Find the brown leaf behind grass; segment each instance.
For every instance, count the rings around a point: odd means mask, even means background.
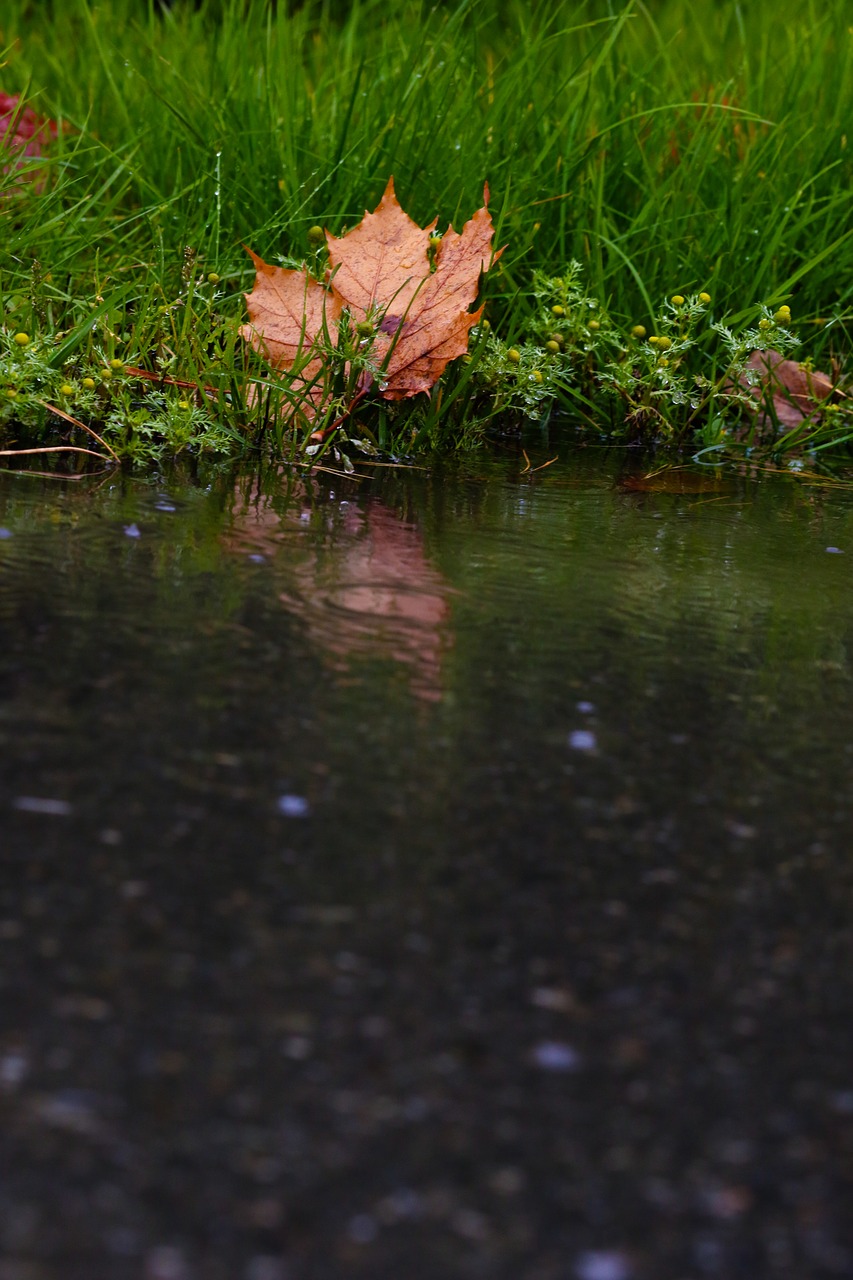
[[[787,430],[796,429],[807,418],[814,418],[822,405],[836,389],[835,383],[827,374],[811,369],[795,361],[787,359],[777,350],[769,349],[752,352],[746,366],[759,374],[758,381],[751,386],[743,375],[738,381],[765,410],[759,424],[764,425],[773,423],[774,414],[779,426]]]

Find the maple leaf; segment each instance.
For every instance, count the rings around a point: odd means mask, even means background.
[[[257,272],[254,290],[246,296],[250,323],[241,329],[243,336],[277,368],[291,368],[309,352],[315,353],[298,371],[317,380],[324,362],[324,345],[345,308],[355,323],[374,325],[369,353],[372,365],[380,370],[379,394],[387,400],[401,400],[431,389],[451,360],[467,352],[470,329],[479,321],[483,310],[470,311],[478,292],[480,276],[501,253],[492,254],[493,225],[485,202],[459,234],[451,228],[444,234],[431,262],[429,243],[437,221],[420,228],[399,206],[391,177],[378,207],[343,237],[326,236],[331,270],[327,287],[303,273],[270,266],[251,253]],[[372,380],[365,374],[360,389],[365,390]]]

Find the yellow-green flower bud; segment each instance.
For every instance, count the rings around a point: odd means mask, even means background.
[[[94,380],[90,377],[84,377],[82,380],[82,384],[85,389],[90,390],[94,389],[96,384]]]
[[[441,236],[433,234],[429,238],[428,244],[430,249],[434,251],[440,247],[441,243]]]
[[[708,293],[703,291],[699,293],[698,298],[701,303],[706,306],[711,303],[711,297]]]
[[[67,397],[73,395],[74,389],[72,385],[68,383],[64,383],[60,388],[60,394]]]
[[[553,354],[557,354],[560,350],[560,345],[557,341],[553,340],[549,340],[545,345],[547,350]]]
[[[14,343],[23,348],[30,343],[30,339],[29,335],[23,332],[19,332],[14,335]]]
[[[683,296],[679,294],[676,294],[671,296],[671,303],[675,306],[679,307],[683,305],[685,300]]]
[[[8,388],[5,393],[8,399],[15,399],[18,393],[14,388]]]
[[[534,370],[531,374],[531,380],[535,383],[540,385],[543,381],[543,376],[540,370]]]
[[[596,331],[600,330],[601,326],[599,321],[593,319],[588,322],[588,329],[592,331]]]
[[[101,377],[103,381],[108,381],[112,379],[112,372],[110,368],[105,368],[101,373]]]
[[[517,364],[520,362],[521,358],[520,352],[516,348],[512,348],[507,351],[507,360],[513,364]]]
[[[123,363],[119,358],[114,358],[109,361],[110,368],[116,371],[121,371],[124,367]]]
[[[758,328],[763,331],[766,331],[773,327],[772,321],[764,317],[759,320],[758,324]]]
[[[207,277],[208,283],[214,286],[220,282],[220,277],[218,273],[214,272],[210,272]]]
[[[672,344],[670,339],[665,336],[660,336],[657,341],[657,345],[660,350],[668,350]]]
[[[658,345],[661,339],[656,335],[651,335],[649,338],[649,343],[652,345]]]
[[[553,315],[560,317],[565,316],[565,309],[562,305],[559,304],[552,306],[551,310]]]
[[[646,335],[646,328],[642,325],[639,324],[632,327],[631,332],[632,336],[638,339],[643,339]]]
[[[180,400],[179,403],[179,407],[183,410],[188,410],[190,407],[190,403],[186,400]]]
[[[374,326],[368,321],[361,321],[356,326],[355,330],[357,335],[361,337],[367,337],[373,334],[374,330]]]
[[[778,310],[774,315],[773,318],[776,323],[783,326],[790,325],[791,317],[790,309],[783,307]]]
[[[325,234],[323,228],[317,224],[309,228],[307,235],[308,241],[315,246],[325,243]]]

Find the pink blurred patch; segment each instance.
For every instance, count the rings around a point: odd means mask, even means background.
[[[30,106],[21,106],[19,95],[11,95],[0,92],[0,151],[6,150],[15,158],[13,167],[20,168],[24,159],[41,159],[44,151],[57,138],[59,130],[56,122],[40,115]],[[0,170],[4,174],[8,173],[12,165],[3,165]],[[41,185],[40,179],[35,180]]]

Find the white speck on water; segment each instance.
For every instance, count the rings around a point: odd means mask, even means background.
[[[371,1243],[377,1236],[377,1225],[373,1217],[367,1214],[357,1214],[349,1221],[347,1232],[350,1239],[355,1243],[364,1245]]]
[[[485,1240],[488,1236],[488,1221],[482,1213],[469,1208],[460,1208],[451,1217],[450,1226],[461,1237],[472,1242],[479,1242]]]
[[[724,825],[729,833],[735,838],[740,839],[747,840],[755,838],[758,829],[753,825],[740,822],[736,820],[728,820]]]
[[[11,530],[5,527],[0,527],[0,540],[5,540],[10,538],[13,536]]]
[[[676,883],[679,877],[678,873],[674,868],[664,867],[663,868],[651,869],[643,873],[641,877],[641,883],[648,885],[653,885],[662,884],[666,885]]]
[[[0,1090],[11,1091],[15,1089],[22,1083],[29,1069],[29,1060],[21,1051],[12,1050],[0,1058]]]
[[[277,807],[280,814],[287,817],[306,817],[310,812],[310,806],[308,800],[304,797],[293,794],[286,794],[279,797],[277,803]]]
[[[139,1240],[138,1235],[132,1228],[119,1226],[106,1229],[104,1236],[105,1243],[109,1252],[118,1257],[131,1258],[139,1253]]]
[[[313,1048],[313,1043],[308,1037],[299,1035],[294,1035],[287,1038],[282,1046],[282,1054],[293,1061],[304,1061],[311,1055]]]
[[[42,1096],[36,1100],[34,1111],[39,1120],[50,1127],[61,1131],[93,1137],[103,1135],[103,1126],[96,1112],[94,1100],[85,1090],[64,1089],[52,1095]]]
[[[830,546],[826,548],[826,553],[837,554],[844,554],[841,548]]]
[[[189,1270],[184,1256],[180,1250],[174,1247],[165,1245],[159,1245],[150,1250],[145,1260],[144,1280],[186,1280],[189,1275]]]
[[[420,1123],[424,1121],[428,1118],[430,1111],[429,1104],[425,1098],[416,1095],[407,1099],[403,1104],[401,1111],[402,1116],[407,1122],[414,1123]]]
[[[285,1273],[281,1260],[271,1255],[258,1255],[248,1262],[245,1273],[245,1280],[285,1280]]]
[[[575,1266],[575,1273],[578,1280],[629,1280],[631,1273],[627,1260],[622,1254],[614,1252],[598,1251],[590,1251],[580,1255]]]
[[[69,816],[72,811],[72,806],[69,802],[55,798],[20,796],[13,799],[13,807],[20,811],[50,816]]]
[[[422,1214],[424,1207],[423,1197],[416,1191],[407,1187],[402,1187],[394,1190],[379,1203],[378,1210],[380,1220],[389,1225],[403,1220],[419,1218]]]
[[[530,999],[532,1004],[536,1007],[555,1012],[565,1012],[571,1008],[571,997],[569,992],[562,988],[538,987],[531,992]]]
[[[594,751],[597,746],[597,739],[595,734],[591,730],[573,730],[568,737],[568,745],[575,750],[582,751]]]
[[[581,701],[576,704],[577,711],[582,714],[593,714],[596,710],[595,704],[589,701]]]
[[[130,538],[137,539],[141,537],[141,533],[138,527],[134,522],[129,525],[124,527],[125,536]]]
[[[535,1065],[544,1070],[555,1072],[571,1072],[579,1069],[581,1063],[580,1056],[571,1046],[565,1043],[556,1041],[542,1041],[532,1049],[532,1059]]]
[[[119,891],[122,898],[128,901],[135,901],[145,896],[148,891],[148,886],[145,881],[139,880],[126,880],[120,887]]]
[[[170,503],[164,502],[157,502],[155,505],[155,509],[162,512],[172,513],[176,511],[176,507]]]

